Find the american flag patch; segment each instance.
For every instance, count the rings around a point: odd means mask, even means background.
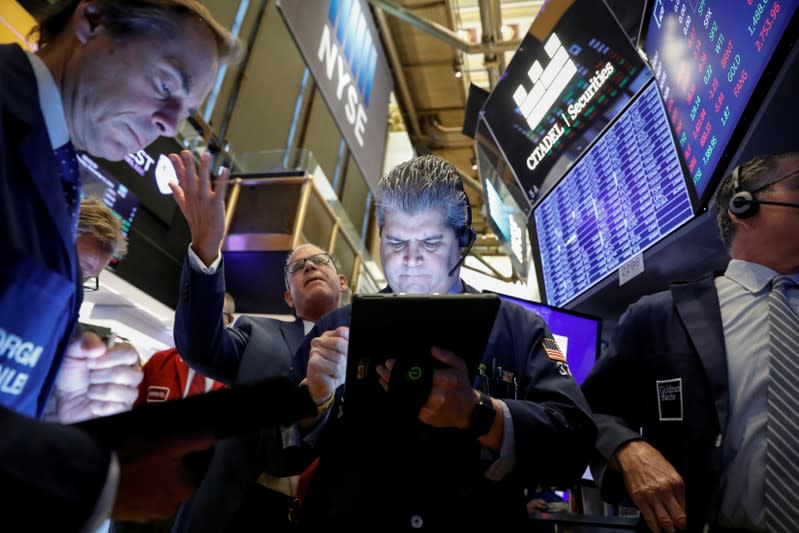
[[[566,358],[560,349],[556,341],[552,338],[544,338],[542,342],[542,346],[546,353],[548,358],[554,361],[566,363],[567,362]]]

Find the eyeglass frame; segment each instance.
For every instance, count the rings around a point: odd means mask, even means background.
[[[95,292],[99,290],[99,276],[89,276],[83,280],[83,292]],[[92,280],[94,280],[93,285]]]
[[[286,277],[291,276],[304,269],[307,262],[310,260],[315,266],[320,267],[329,264],[331,264],[335,272],[338,272],[335,262],[335,258],[329,252],[320,252],[301,259],[296,260],[284,265],[284,272]],[[327,261],[319,263],[317,263],[311,258],[322,256],[327,257]],[[292,265],[298,265],[296,268],[292,269]]]

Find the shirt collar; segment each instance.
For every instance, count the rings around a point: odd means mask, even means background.
[[[65,145],[69,140],[69,134],[65,118],[60,92],[49,70],[41,59],[33,53],[25,52],[31,64],[36,79],[41,110],[53,150]]]
[[[780,274],[765,266],[759,264],[737,259],[732,259],[729,263],[724,276],[736,283],[753,294],[769,289],[772,279]],[[795,281],[799,285],[799,272],[788,276]]]

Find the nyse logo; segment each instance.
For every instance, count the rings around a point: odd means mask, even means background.
[[[536,128],[544,118],[554,102],[577,73],[577,67],[562,44],[557,34],[553,33],[549,38],[544,46],[545,51],[550,60],[549,64],[544,68],[537,59],[528,71],[528,76],[533,85],[528,93],[523,85],[519,85],[513,95],[514,100],[532,131]]]
[[[333,80],[335,75],[336,99],[343,103],[346,118],[351,127],[360,146],[364,146],[364,133],[367,121],[366,109],[368,109],[377,60],[377,51],[359,0],[331,0],[328,12],[328,21],[323,27],[317,55],[319,61],[323,62],[328,80]]]

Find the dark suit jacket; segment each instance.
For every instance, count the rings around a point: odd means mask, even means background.
[[[607,461],[621,444],[634,439],[642,438],[659,450],[685,480],[688,524],[691,531],[701,531],[715,505],[711,499],[719,479],[721,460],[721,442],[728,420],[728,376],[723,331],[717,293],[712,275],[695,282],[675,284],[667,291],[644,297],[628,309],[619,322],[608,353],[596,365],[581,387],[592,408],[599,430],[597,445],[598,456],[591,466],[606,501],[617,501],[626,495],[620,475],[607,469]]]
[[[229,385],[279,376],[289,375],[293,354],[304,339],[304,328],[301,319],[290,322],[258,317],[239,317],[233,327],[225,328],[222,321],[222,311],[225,288],[223,263],[214,275],[207,275],[193,270],[186,259],[182,272],[180,300],[176,312],[174,335],[178,351],[187,363],[201,373]],[[247,492],[265,469],[279,476],[285,467],[268,451],[280,442],[278,429],[257,432],[226,439],[217,444],[212,463],[202,483],[190,502],[180,511],[175,531],[208,532],[222,531],[236,513]],[[280,406],[263,406],[267,409]]]
[[[413,523],[431,531],[483,528],[493,531],[508,531],[529,527],[522,489],[540,484],[570,486],[585,470],[595,442],[596,429],[586,402],[574,380],[558,362],[549,358],[542,345],[542,340],[553,335],[541,318],[517,305],[502,301],[482,360],[489,369],[495,364],[518,379],[518,399],[513,399],[512,386],[503,391],[497,385],[490,394],[505,401],[514,425],[516,464],[511,474],[500,481],[490,481],[483,475],[488,464],[477,441],[459,430],[433,428],[423,425],[398,427],[394,419],[377,416],[366,424],[347,420],[346,400],[342,402],[344,386],[339,387],[334,404],[316,445],[319,463],[306,497],[302,520],[311,531],[336,524],[359,530],[369,527],[379,530],[413,529]],[[324,316],[309,334],[295,357],[294,377],[304,377],[309,357],[309,339],[342,325],[349,325],[351,308],[347,306]],[[375,410],[387,413],[386,404],[381,401]]]
[[[106,477],[110,456],[82,433],[69,428],[40,423],[14,414],[11,410],[32,416],[42,412],[76,320],[80,299],[78,267],[68,214],[53,152],[40,110],[36,81],[28,59],[18,45],[1,45],[0,50],[0,259],[0,327],[6,340],[13,335],[42,349],[34,365],[21,364],[4,353],[0,360],[2,372],[28,373],[30,377],[18,394],[5,394],[0,401],[0,424],[3,436],[0,440],[0,491],[3,495],[3,530],[78,530],[88,517]]]

